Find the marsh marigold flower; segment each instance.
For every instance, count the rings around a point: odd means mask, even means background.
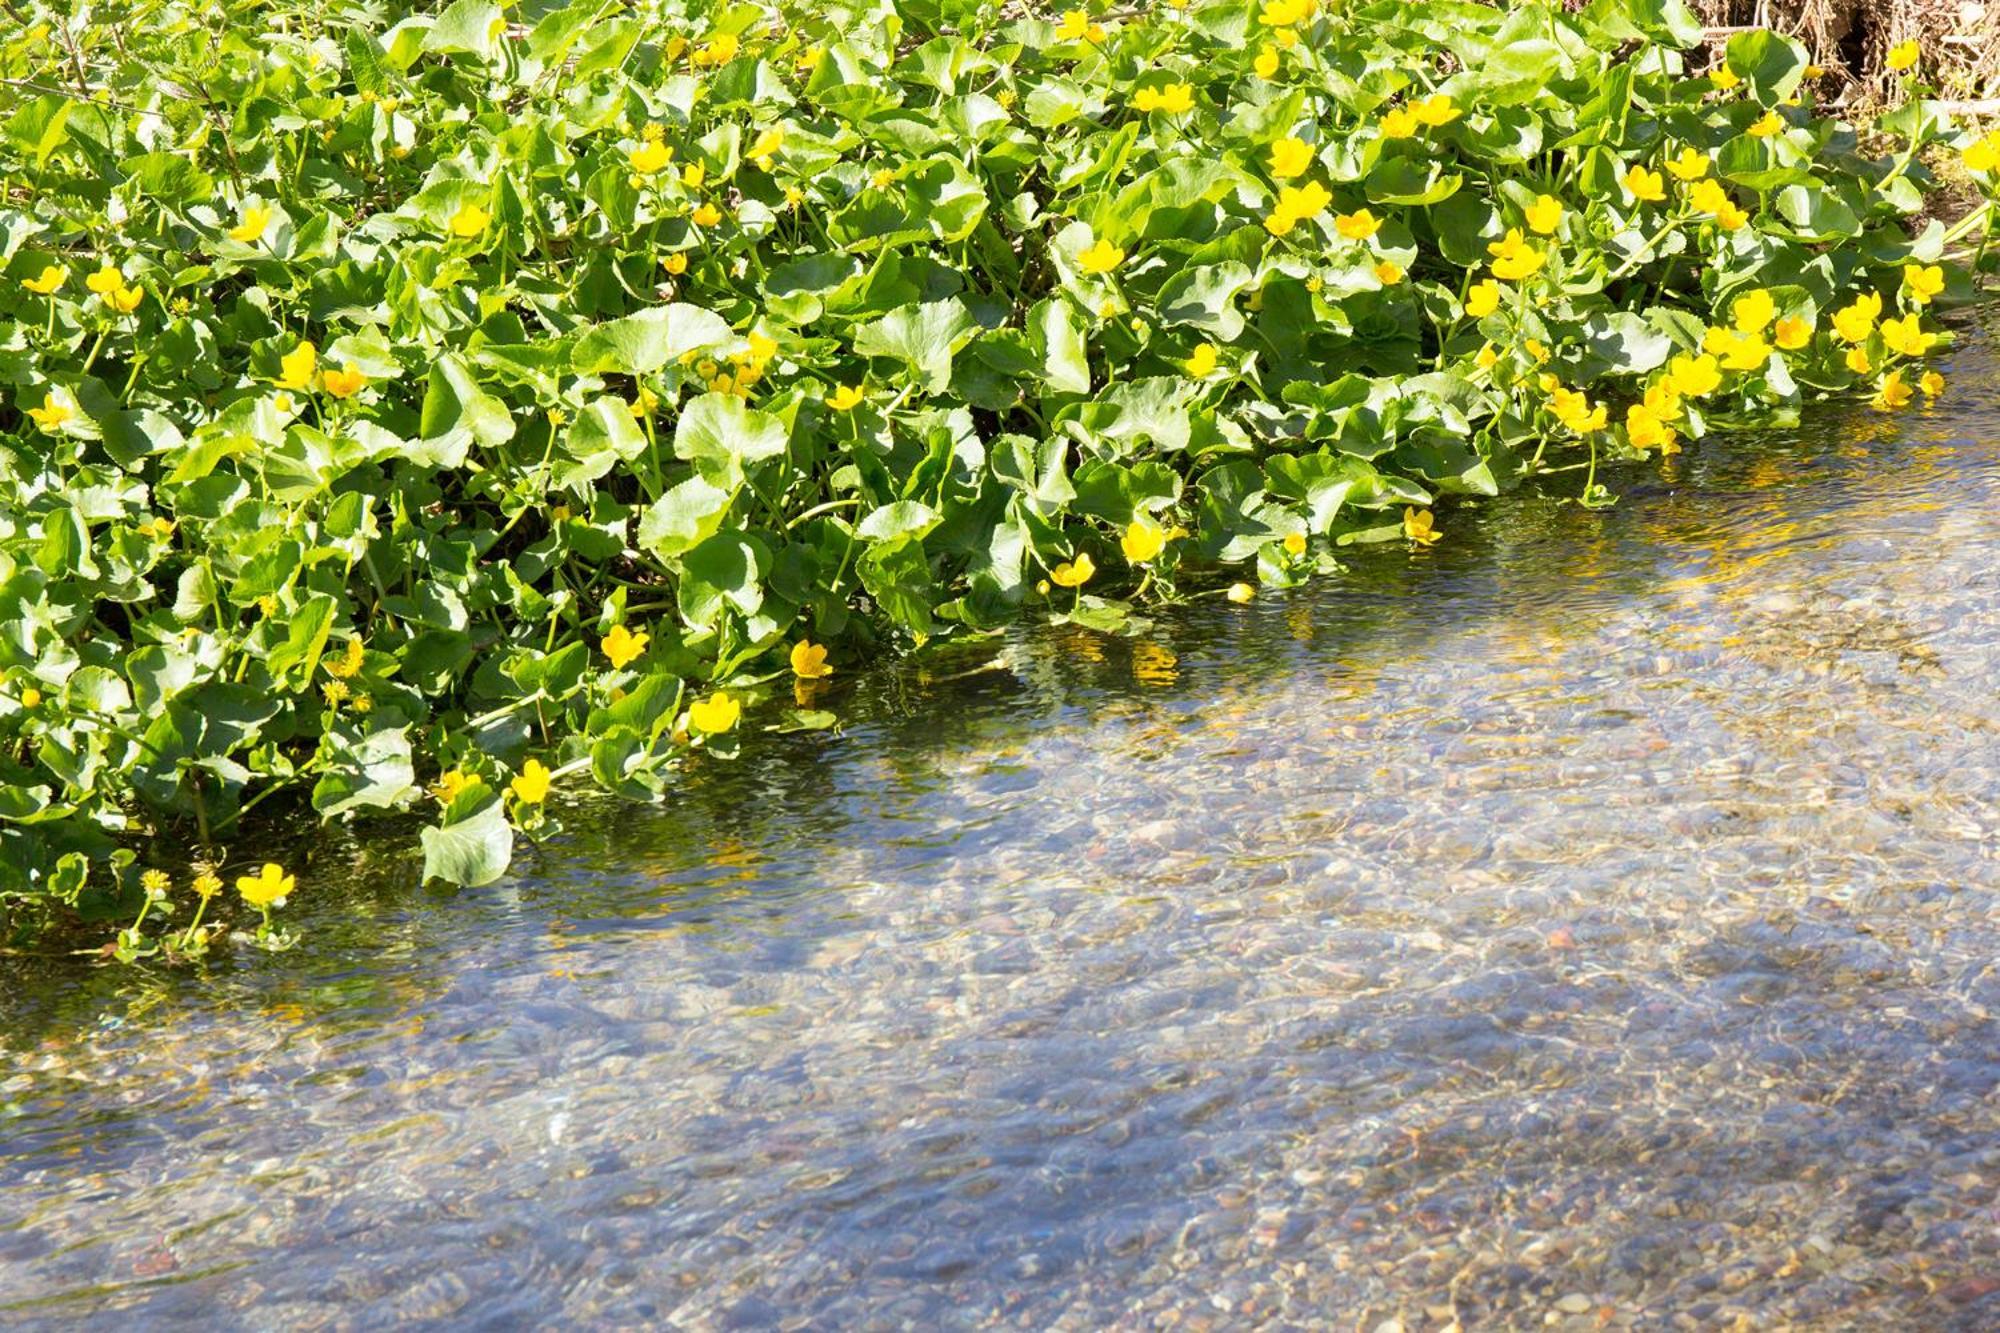
[[[1549,195],[1545,194],[1538,196],[1524,212],[1529,226],[1535,232],[1546,235],[1554,233],[1559,226],[1564,214],[1564,207],[1560,201]]]
[[[789,664],[794,675],[801,680],[817,680],[833,675],[833,668],[827,663],[828,651],[825,646],[813,643],[808,639],[802,639],[790,649]]]
[[[317,350],[315,344],[309,341],[302,341],[290,352],[280,358],[280,374],[275,383],[282,389],[301,391],[310,389],[317,366]]]
[[[1852,303],[1835,312],[1832,317],[1835,333],[1847,343],[1863,343],[1871,334],[1882,308],[1882,301],[1879,293],[1869,292],[1856,297]]]
[[[1711,164],[1709,157],[1693,148],[1684,146],[1676,157],[1666,163],[1667,170],[1683,183],[1697,181],[1708,174]]]
[[[1193,105],[1193,87],[1186,83],[1174,83],[1162,88],[1144,88],[1135,93],[1132,100],[1134,108],[1143,113],[1158,111],[1168,114],[1181,114],[1190,111]]]
[[[1442,534],[1435,529],[1433,512],[1427,508],[1405,507],[1402,528],[1405,539],[1419,546],[1429,546],[1440,540]]]
[[[1774,330],[1774,340],[1780,349],[1793,350],[1806,346],[1812,339],[1812,324],[1804,317],[1787,317],[1778,320]]]
[[[531,758],[526,760],[519,774],[512,779],[509,785],[514,796],[525,804],[540,804],[545,801],[551,787],[551,772],[539,760]]]
[[[337,399],[346,399],[359,392],[368,383],[365,374],[349,363],[345,363],[340,370],[327,370],[322,376],[322,386],[327,393]]]
[[[1164,550],[1167,538],[1165,530],[1144,516],[1139,516],[1129,523],[1121,539],[1121,550],[1128,562],[1136,565],[1150,562]]]
[[[734,728],[741,716],[741,704],[726,691],[718,691],[708,697],[695,701],[689,708],[689,725],[697,731],[707,734],[723,734]]]
[[[1527,241],[1519,228],[1513,228],[1499,241],[1489,243],[1487,249],[1493,260],[1491,267],[1495,277],[1508,281],[1524,280],[1540,271],[1546,261],[1545,253]]]
[[[1073,560],[1060,563],[1050,573],[1050,580],[1059,586],[1073,589],[1079,588],[1093,577],[1096,571],[1094,562],[1087,552],[1076,556]]]
[[[477,237],[484,233],[491,219],[490,213],[479,205],[467,204],[457,209],[449,220],[448,227],[453,236],[467,239]]]
[[[1077,255],[1077,261],[1084,274],[1101,275],[1115,270],[1125,258],[1125,251],[1100,238]]]
[[[1962,153],[1962,164],[1970,171],[1985,173],[2000,171],[2000,129],[1988,133],[1964,149]]]
[[[622,624],[613,627],[601,641],[600,647],[614,669],[622,669],[643,654],[649,641],[649,633],[643,630],[634,631]]]
[[[255,243],[263,237],[273,217],[273,211],[263,204],[252,204],[243,210],[238,225],[230,229],[227,234],[231,240],[247,245]]]
[[[69,271],[66,267],[49,263],[36,277],[23,280],[22,285],[28,290],[37,294],[50,295],[59,289],[67,279]]]
[[[861,404],[865,397],[863,389],[856,385],[841,385],[832,392],[826,400],[829,407],[837,411],[848,412]]]
[[[1464,305],[1467,315],[1473,318],[1483,318],[1497,310],[1502,290],[1496,281],[1487,279],[1475,284],[1468,290]]]
[[[257,875],[239,877],[237,881],[238,892],[250,905],[261,910],[274,906],[282,906],[296,887],[295,876],[287,873],[277,863],[266,863]]]
[[[1877,408],[1892,410],[1903,408],[1909,404],[1913,396],[1912,388],[1904,381],[1901,370],[1895,370],[1885,376],[1872,401]]]
[[[27,408],[28,414],[42,430],[52,432],[76,415],[75,409],[64,392],[52,389],[45,392],[42,406]]]
[[[1919,315],[1913,312],[1898,319],[1882,320],[1879,329],[1885,346],[1898,355],[1918,358],[1928,352],[1936,340],[1936,335],[1922,331]]]
[[[1381,220],[1365,207],[1352,213],[1336,215],[1334,229],[1343,238],[1364,240],[1374,236],[1380,230]]]
[[[1945,385],[1944,377],[1937,371],[1927,371],[1919,379],[1918,386],[1927,398],[1934,398],[1941,394]]]
[[[1621,179],[1625,189],[1641,202],[1661,202],[1666,198],[1664,180],[1661,174],[1642,165],[1635,164],[1626,171]]]
[[[1941,293],[1946,282],[1941,265],[1926,266],[1916,263],[1905,265],[1902,271],[1904,294],[1911,303],[1920,306],[1926,305]]]
[[[1305,173],[1310,167],[1314,157],[1312,145],[1296,137],[1288,136],[1272,144],[1269,151],[1271,175],[1281,180],[1293,179]]]
[[[1898,43],[1890,48],[1886,55],[1885,62],[1890,71],[1905,72],[1915,68],[1920,60],[1920,46],[1916,40],[1912,39]]]
[[[1409,104],[1409,112],[1422,125],[1428,128],[1437,128],[1456,120],[1463,114],[1457,107],[1452,98],[1443,94],[1435,94]]]
[[[651,175],[665,168],[673,158],[674,150],[658,140],[650,138],[628,154],[628,162],[632,170],[643,175]]]
[[[1742,293],[1733,300],[1730,308],[1732,323],[1737,330],[1746,333],[1759,333],[1772,322],[1776,315],[1775,301],[1767,290],[1758,288]]]

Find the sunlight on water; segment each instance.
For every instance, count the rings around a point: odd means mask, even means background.
[[[472,893],[420,891],[398,838],[319,845],[302,872],[297,953],[224,959],[206,977],[10,960],[0,972],[0,1322],[94,1315],[304,1326],[444,1317],[502,1323],[1232,1327],[1255,1321],[1555,1326],[1817,1323],[1981,1328],[2000,1322],[2000,971],[2000,875],[2000,413],[1990,339],[1956,357],[1953,395],[1931,414],[1818,416],[1796,434],[1714,444],[1623,482],[1623,503],[1603,514],[1516,498],[1450,514],[1439,548],[1357,552],[1349,577],[1238,608],[1210,598],[1136,642],[1044,629],[835,682],[844,737],[769,739],[738,765],[697,767],[662,809],[596,806],[506,882]]]

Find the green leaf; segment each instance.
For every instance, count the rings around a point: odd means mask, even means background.
[[[950,384],[952,358],[981,327],[960,299],[953,297],[943,301],[906,305],[856,329],[853,341],[854,350],[860,355],[892,358],[909,368],[918,388],[933,394],[944,392]]]
[[[320,751],[322,774],[311,795],[315,810],[330,818],[359,808],[388,808],[399,804],[415,791],[415,775],[407,729],[399,726],[357,737],[345,728],[327,733]]]
[[[724,346],[734,339],[728,323],[710,310],[689,304],[673,303],[595,326],[578,339],[572,357],[572,368],[579,374],[621,373],[631,375],[649,374],[689,354]]]
[[[511,860],[514,835],[498,799],[489,799],[474,812],[446,824],[424,828],[420,835],[424,856],[424,880],[441,880],[463,887],[481,887],[501,877]]]
[[[765,600],[763,582],[770,565],[770,553],[763,543],[745,534],[731,532],[715,534],[685,554],[677,597],[682,617],[695,629],[713,629],[725,611],[734,610],[746,618],[755,615]]]
[[[464,53],[473,55],[483,61],[492,59],[497,49],[498,38],[505,29],[506,22],[498,5],[489,0],[455,0],[437,19],[422,43],[422,50],[429,53]]]
[[[1811,58],[1802,44],[1766,29],[1759,28],[1733,35],[1727,44],[1725,56],[1727,67],[1748,84],[1752,96],[1763,106],[1773,106],[1791,97],[1796,91]]]
[[[747,464],[785,454],[790,436],[783,418],[749,407],[742,398],[730,394],[708,393],[689,402],[683,410],[674,435],[675,456],[695,463],[710,480],[726,483],[731,490]]]

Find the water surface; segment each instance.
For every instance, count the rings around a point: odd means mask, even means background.
[[[706,1327],[1407,1327],[1991,1327],[2000,1322],[2000,849],[2000,366],[1989,338],[1953,358],[1949,396],[1930,412],[1819,412],[1795,433],[1720,442],[1616,479],[1624,500],[1606,513],[1515,497],[1448,514],[1441,547],[1356,552],[1350,575],[1240,608],[1209,598],[1131,642],[1048,628],[836,680],[844,735],[759,740],[736,765],[697,763],[663,807],[572,811],[569,833],[487,890],[422,891],[397,838],[319,844],[288,916],[306,942],[282,957],[240,950],[198,974],[0,960],[0,1324],[89,1319],[293,1329],[417,1320]]]

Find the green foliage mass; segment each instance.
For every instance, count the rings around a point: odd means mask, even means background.
[[[1450,539],[1447,498],[1531,483],[1599,504],[1596,463],[1665,453],[1725,422],[1782,419],[1809,396],[1860,389],[1898,406],[1915,384],[1899,367],[1936,339],[1926,303],[1970,292],[1943,225],[1915,226],[1931,181],[1918,150],[1955,132],[1920,99],[1861,133],[1819,106],[1802,49],[1767,32],[1738,35],[1713,73],[1681,0],[1598,0],[1591,5],[1201,0],[1064,16],[979,0],[708,4],[707,0],[464,0],[421,14],[373,3],[8,0],[0,92],[0,904],[19,927],[54,907],[129,912],[148,840],[201,841],[238,873],[231,835],[251,808],[428,812],[427,873],[476,884],[502,873],[518,832],[546,828],[544,777],[652,798],[692,746],[728,750],[744,728],[820,725],[817,646],[845,671],[874,653],[1039,612],[1110,631],[1235,564],[1268,586],[1331,570],[1343,543]]]

